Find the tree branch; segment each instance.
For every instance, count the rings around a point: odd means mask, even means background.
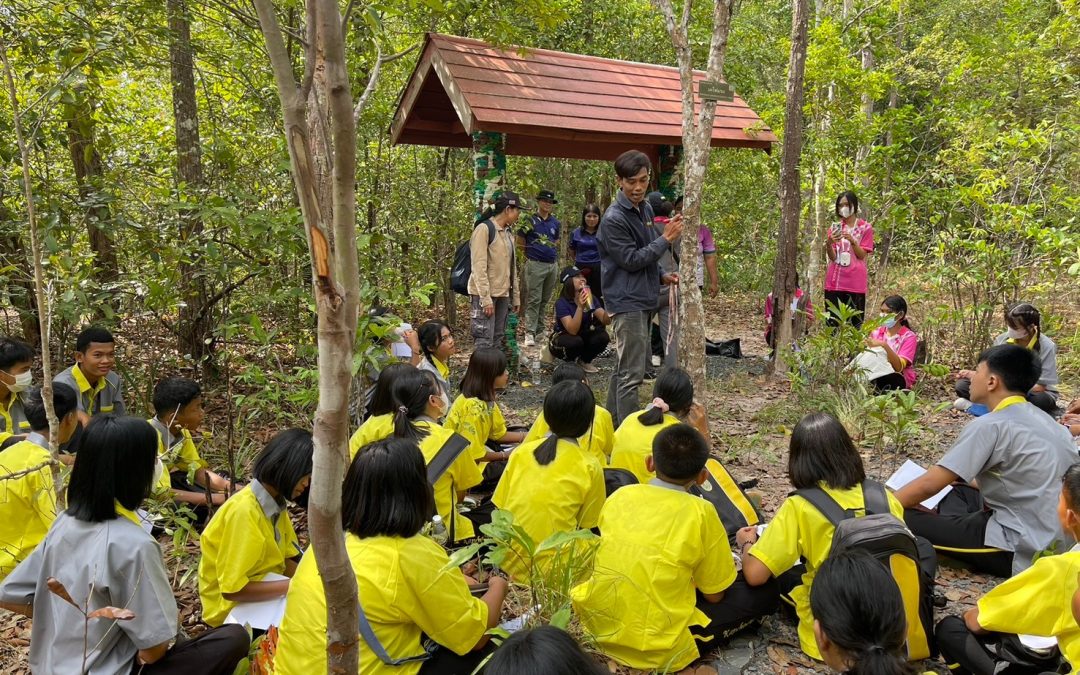
[[[261,29],[264,35],[268,54],[277,87],[282,97],[296,97],[299,93],[296,81],[292,71],[292,66],[279,23],[271,0],[253,0],[258,16]],[[285,102],[295,105],[295,100]]]
[[[14,480],[36,472],[40,470],[57,464],[57,460],[50,458],[50,459],[28,468],[14,472],[4,474],[0,474],[0,481],[9,480]]]
[[[306,102],[313,83],[316,59],[315,60],[316,38],[316,26],[315,9],[313,3],[308,3],[306,9],[306,27],[307,43],[305,46],[305,68],[303,77],[300,87],[300,98]]]
[[[358,123],[360,117],[376,87],[381,74],[382,65],[393,61],[403,57],[416,50],[420,45],[416,44],[400,52],[385,57],[382,53],[381,46],[376,45],[377,53],[376,59],[364,91],[359,98],[353,110],[353,116],[354,124]]]

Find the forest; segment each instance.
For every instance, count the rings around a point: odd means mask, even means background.
[[[0,332],[34,346],[36,383],[72,365],[78,333],[91,324],[112,330],[128,414],[153,418],[155,384],[178,375],[200,382],[206,417],[196,437],[200,453],[218,473],[246,483],[259,452],[283,429],[316,430],[310,509],[291,508],[299,542],[318,548],[319,527],[341,534],[341,484],[348,462],[345,450],[396,325],[369,311],[379,307],[415,327],[435,318],[451,328],[458,346],[449,363],[455,390],[472,353],[469,300],[451,290],[454,250],[474,232],[477,179],[473,149],[392,143],[391,125],[429,33],[475,38],[509,50],[540,49],[678,67],[669,0],[395,0],[128,0],[4,0],[0,5],[3,94],[0,99]],[[686,17],[685,55],[703,71],[716,44],[714,13],[728,12],[721,77],[780,139],[770,150],[719,147],[704,151],[704,180],[687,194],[691,225],[706,225],[716,244],[717,289],[703,291],[699,329],[712,340],[741,339],[742,359],[708,356],[693,377],[712,457],[723,462],[763,515],[773,515],[788,494],[787,453],[793,430],[806,413],[826,411],[846,427],[872,478],[883,481],[908,458],[928,467],[950,447],[970,417],[952,407],[955,379],[1006,327],[1005,308],[1023,302],[1039,308],[1042,333],[1056,343],[1061,410],[1080,395],[1080,0],[681,0],[673,9]],[[874,226],[865,315],[870,319],[885,296],[902,295],[920,344],[917,385],[903,392],[876,397],[845,368],[872,328],[825,327],[826,236],[845,190],[859,195],[859,215]],[[621,190],[611,161],[507,156],[505,186],[532,202],[543,189],[555,191],[563,233],[558,260],[574,264],[566,245],[587,203],[607,210]],[[206,629],[199,589],[200,529],[167,499],[149,502],[184,631],[196,635]],[[589,643],[570,607],[568,581],[546,579],[541,590],[511,583],[503,618],[566,627],[609,672],[638,672]],[[796,629],[768,617],[737,670],[750,673],[825,672],[827,665],[800,652]],[[509,425],[528,428],[544,406],[552,369],[524,346],[500,401]],[[819,312],[794,351],[784,344],[775,359],[763,339],[765,295],[791,299],[797,284]],[[968,609],[997,582],[988,574],[938,567],[939,615]],[[0,610],[0,670],[29,673],[30,621]],[[512,526],[497,518],[486,535],[506,551],[523,545]],[[613,364],[603,357],[589,384],[603,407]],[[684,672],[726,672],[714,662],[741,658],[735,648]],[[801,49],[799,97],[793,104],[791,70]],[[344,547],[329,548],[325,560],[347,563]],[[587,526],[554,547],[573,550]],[[807,33],[792,48],[800,13]],[[472,547],[457,551],[456,563],[477,554]]]

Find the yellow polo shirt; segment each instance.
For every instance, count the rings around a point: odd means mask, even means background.
[[[482,600],[471,596],[464,577],[458,567],[447,568],[450,559],[442,547],[422,535],[406,538],[381,536],[362,539],[348,532],[345,537],[346,549],[357,580],[360,601],[377,637],[391,658],[405,658],[422,654],[421,633],[425,634],[445,648],[463,656],[471,650],[487,631],[488,609]],[[301,562],[289,588],[274,663],[277,675],[309,675],[326,672],[327,618],[325,595],[313,552],[309,552]],[[421,662],[410,662],[397,667],[384,665],[360,637],[359,674],[364,675],[414,675],[420,671]]]
[[[674,486],[649,484],[625,486],[608,498],[599,517],[601,536],[592,578],[571,590],[572,603],[584,627],[604,654],[626,666],[649,671],[660,669],[671,673],[682,669],[700,656],[690,626],[708,626],[710,619],[696,607],[696,589],[707,594],[725,591],[737,577],[726,534],[713,505]]]
[[[645,411],[630,414],[614,433],[610,467],[625,469],[633,473],[640,483],[646,483],[655,477],[655,473],[647,471],[644,460],[651,455],[653,441],[658,433],[665,428],[680,422],[675,416],[665,413],[660,423],[650,426],[641,424],[639,418]]]
[[[469,449],[464,449],[433,486],[437,511],[448,528],[453,517],[455,541],[462,541],[476,535],[471,521],[456,510],[459,494],[480,483],[484,479],[477,464],[469,454]],[[436,423],[418,420],[417,426],[429,430],[428,435],[420,441],[419,446],[426,464],[432,461],[446,442],[454,432]]]
[[[1071,605],[1080,572],[1080,546],[1060,555],[1042,557],[1026,570],[1003,582],[984,595],[978,602],[980,626],[990,631],[1056,637],[1062,654],[1076,673],[1080,662],[1080,629],[1072,614]]]
[[[595,408],[593,423],[589,431],[578,439],[580,446],[595,456],[603,467],[607,465],[612,451],[614,439],[614,428],[611,413],[605,408],[598,405]],[[522,443],[545,438],[550,431],[542,410]]]
[[[13,435],[30,433],[30,424],[26,419],[22,400],[19,393],[11,393],[6,405],[0,403],[0,443]]]
[[[264,491],[259,497],[254,486],[259,482],[253,481],[220,506],[208,523],[200,539],[202,556],[199,565],[199,591],[203,609],[203,621],[212,626],[220,626],[236,604],[226,599],[223,594],[240,592],[251,581],[261,581],[267,573],[285,574],[285,560],[302,554],[287,508],[276,505]]]
[[[372,416],[365,420],[350,439],[349,446],[350,458],[354,458],[360,449],[367,445],[389,437],[393,434],[394,427],[393,414],[387,413],[385,414]]]
[[[522,443],[511,455],[492,498],[496,506],[513,514],[515,524],[521,526],[537,546],[555,532],[594,528],[597,524],[606,495],[603,468],[592,454],[581,449],[575,441],[558,440],[555,457],[548,465],[540,465],[535,457],[535,451],[546,439]],[[529,561],[522,556],[512,555],[500,565],[518,580],[528,580]],[[534,565],[541,562],[533,559]]]
[[[179,439],[170,432],[165,424],[156,418],[148,420],[158,434],[158,452],[167,472],[180,471],[187,472],[194,468],[196,470],[204,468],[208,466],[207,462],[201,458],[190,431],[186,429],[181,429]]]
[[[767,567],[774,577],[778,577],[796,564],[801,557],[807,566],[801,582],[791,593],[799,619],[798,630],[802,651],[818,660],[822,658],[813,634],[813,619],[809,601],[810,589],[817,570],[829,555],[835,528],[814,506],[801,497],[791,496],[785,500],[758,541],[748,552]],[[861,486],[845,489],[834,489],[820,482],[820,487],[844,509],[857,511],[859,515],[865,510]],[[890,513],[903,522],[904,509],[891,493],[887,492]]]
[[[488,403],[478,398],[459,395],[455,400],[445,418],[445,427],[465,437],[470,443],[469,454],[476,461],[480,461],[488,450],[485,443],[489,440],[498,440],[507,434],[506,422],[497,403]]]
[[[0,481],[0,579],[6,577],[44,538],[56,516],[55,494],[51,472],[47,465],[19,477]],[[6,475],[30,469],[49,461],[51,457],[49,451],[29,440],[23,440],[0,452],[0,475]]]

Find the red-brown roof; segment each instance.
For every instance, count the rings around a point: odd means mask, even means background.
[[[470,147],[472,131],[506,132],[506,154],[591,159],[612,159],[627,149],[682,144],[681,87],[677,68],[538,49],[499,49],[479,40],[429,33],[422,55],[402,95],[391,126],[392,142],[450,147]],[[749,106],[737,95],[732,103],[718,102],[711,143],[715,147],[747,147],[769,150],[776,137]],[[703,80],[706,74],[696,70],[695,80]]]

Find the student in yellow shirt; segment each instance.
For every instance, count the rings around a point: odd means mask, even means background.
[[[856,675],[915,675],[917,670],[907,657],[905,624],[906,620],[902,596],[894,580],[883,564],[864,550],[852,549],[830,557],[820,567],[810,594],[810,604],[815,618],[813,628],[815,640],[824,661],[835,672]]]
[[[308,488],[312,470],[313,444],[311,432],[290,428],[275,435],[257,457],[253,469],[253,480],[226,502],[214,513],[200,539],[199,591],[203,609],[202,620],[213,627],[221,625],[237,603],[262,601],[284,596],[289,586],[289,580],[262,580],[269,573],[292,577],[302,554],[287,508],[287,501],[296,501]]]
[[[32,384],[33,378],[31,370],[33,363],[34,353],[31,347],[23,341],[7,337],[0,337],[0,385],[0,431],[0,443],[14,435],[25,435],[31,430],[24,411],[23,394]]]
[[[595,457],[579,446],[578,440],[592,425],[595,400],[591,390],[580,381],[564,381],[554,385],[544,398],[544,415],[552,420],[551,433],[546,438],[521,445],[512,454],[500,479],[492,500],[497,507],[513,513],[515,525],[521,526],[537,546],[555,532],[595,528],[605,499],[605,485],[603,469]],[[516,580],[527,581],[545,557],[539,555],[531,560],[516,551],[501,564]]]
[[[661,373],[654,384],[653,400],[645,410],[629,415],[615,431],[610,466],[631,471],[641,483],[648,482],[654,475],[652,471],[646,468],[646,459],[652,454],[653,440],[662,429],[680,422],[685,422],[696,428],[704,437],[708,437],[704,414],[700,405],[694,403],[694,389],[692,380],[684,370],[676,368],[668,368]]]
[[[157,431],[159,439],[159,457],[167,474],[172,498],[175,502],[188,504],[195,508],[198,523],[205,522],[209,515],[207,505],[220,506],[228,496],[229,480],[208,469],[207,463],[202,459],[194,442],[193,433],[198,431],[205,416],[201,388],[195,381],[180,377],[171,377],[162,380],[155,385],[152,401],[156,416],[148,421]]]
[[[598,405],[594,407],[594,416],[592,425],[578,440],[579,445],[597,458],[602,467],[607,465],[613,448],[614,430],[611,413],[604,407]],[[564,381],[577,381],[589,386],[585,372],[579,365],[572,363],[561,363],[554,371],[552,377],[552,386]],[[522,443],[526,443],[544,438],[550,431],[545,414],[541,411]]]
[[[473,352],[461,384],[461,393],[454,402],[446,418],[445,426],[470,440],[470,454],[476,462],[499,463],[491,467],[483,466],[485,481],[493,489],[509,455],[509,451],[490,449],[489,441],[497,445],[521,443],[526,432],[508,431],[505,420],[496,400],[497,392],[506,388],[509,376],[505,354],[497,348],[482,348]]]
[[[679,671],[719,643],[774,611],[778,600],[774,583],[753,589],[738,576],[724,528],[713,505],[688,493],[689,487],[706,481],[709,446],[699,432],[686,424],[671,425],[657,435],[653,454],[645,460],[656,477],[647,484],[622,487],[605,502],[599,521],[601,536],[592,578],[572,590],[572,603],[585,629],[604,654],[625,666],[645,670]]]
[[[942,656],[952,673],[994,674],[1009,664],[995,654],[1002,639],[1015,640],[1015,634],[1055,637],[1062,656],[1067,660],[1072,673],[1080,667],[1080,631],[1073,610],[1080,570],[1080,543],[1065,553],[1041,557],[1030,567],[990,590],[962,618],[953,616],[944,618],[937,626],[936,635]],[[1080,541],[1080,464],[1074,464],[1065,472],[1057,508],[1058,519],[1063,529],[1075,541]],[[1041,670],[1055,670],[1053,663],[1047,663]]]
[[[17,564],[27,557],[45,536],[56,517],[54,482],[50,468],[49,425],[40,390],[36,388],[27,392],[23,398],[25,414],[31,429],[26,437],[0,452],[0,477],[28,471],[17,478],[0,479],[0,581],[13,570]],[[53,387],[53,407],[59,422],[58,443],[67,442],[78,425],[76,392],[66,385],[55,383]]]
[[[436,510],[423,456],[414,442],[395,438],[365,446],[353,461],[344,480],[342,504],[346,549],[356,577],[362,614],[372,629],[376,646],[360,635],[359,674],[429,675],[473,672],[490,651],[487,630],[498,624],[507,588],[506,580],[496,576],[488,578],[488,589],[480,599],[469,594],[471,580],[450,564],[445,549],[419,532]],[[326,672],[327,614],[325,595],[313,553],[304,556],[289,591],[275,658],[275,670],[278,675],[309,675]],[[385,664],[376,653],[381,646],[388,660],[400,665]],[[432,651],[422,641],[422,635],[434,642]]]
[[[809,596],[817,571],[829,555],[835,528],[823,514],[801,496],[791,496],[784,500],[774,517],[758,540],[755,528],[746,528],[737,532],[736,541],[743,560],[743,572],[748,583],[755,586],[768,583],[778,577],[783,598],[797,610],[800,645],[805,653],[819,661],[822,657],[815,641]],[[866,476],[861,456],[843,425],[827,413],[812,413],[803,417],[793,431],[789,448],[788,477],[795,489],[819,486],[845,510],[864,511],[862,484]],[[888,492],[887,497],[891,514],[903,520],[903,506]],[[800,559],[805,560],[805,568],[796,566]]]
[[[482,479],[478,466],[468,454],[467,441],[436,421],[444,415],[449,405],[448,397],[431,372],[414,369],[396,378],[392,390],[396,411],[393,417],[393,437],[405,439],[418,444],[427,464],[442,463],[441,452],[453,453],[456,442],[456,457],[446,457],[450,464],[434,482],[433,486],[437,513],[442,517],[452,541],[457,542],[472,538],[475,534],[473,523],[455,508],[468,489],[480,483]]]
[[[398,362],[385,366],[379,374],[372,397],[367,410],[368,416],[349,440],[350,457],[354,457],[362,446],[390,436],[393,430],[393,414],[396,409],[393,398],[392,388],[396,378],[405,373],[417,370],[412,364]]]

